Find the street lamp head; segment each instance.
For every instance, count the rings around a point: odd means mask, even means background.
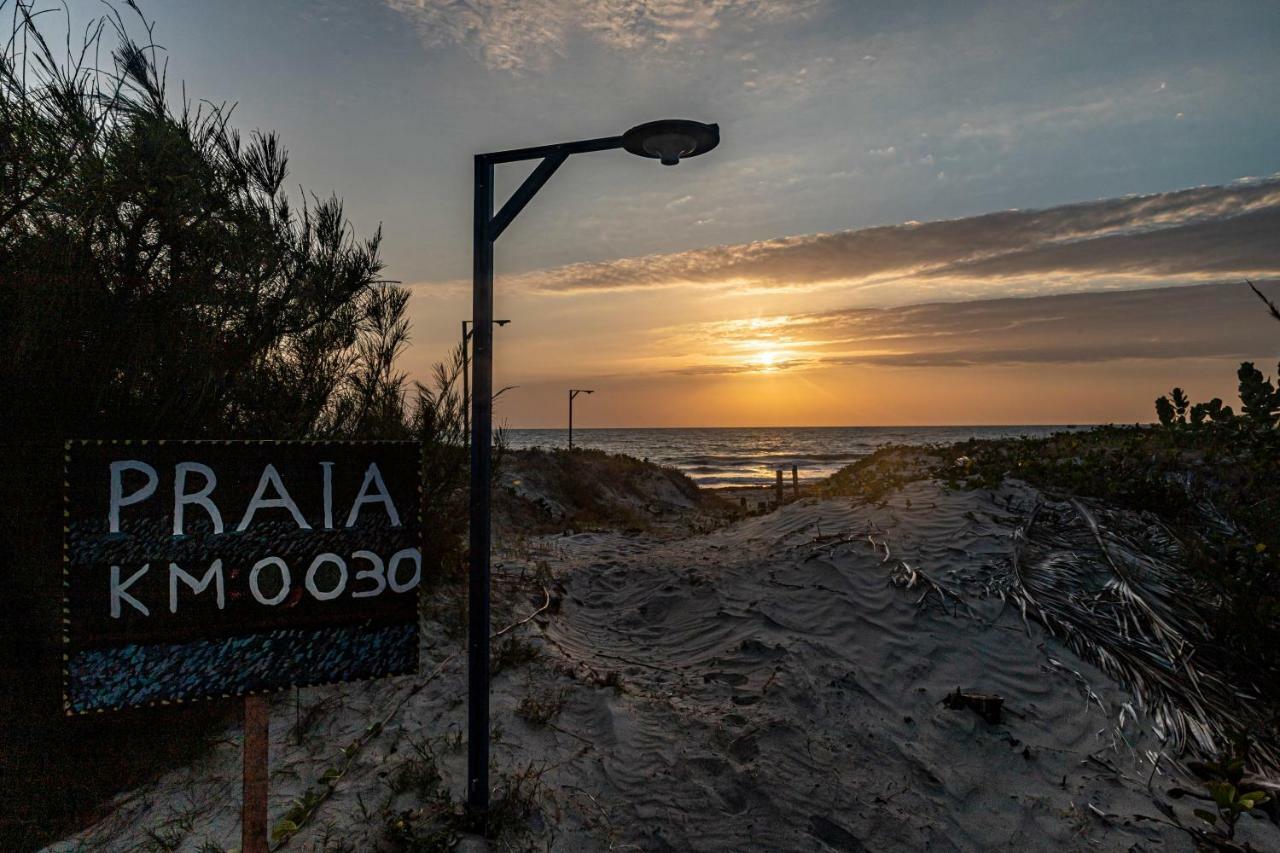
[[[717,124],[706,124],[690,120],[670,119],[645,123],[632,128],[623,135],[623,147],[631,153],[641,156],[659,159],[663,165],[676,165],[680,159],[699,155],[715,148],[719,142],[719,129]]]

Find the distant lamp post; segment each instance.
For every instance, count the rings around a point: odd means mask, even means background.
[[[462,357],[463,399],[462,403],[464,418],[464,431],[465,441],[470,442],[470,402],[469,379],[469,357],[470,341],[474,332],[468,327],[472,325],[472,320],[461,320],[462,334]],[[507,319],[492,320],[496,326],[504,326],[511,322]]]
[[[490,599],[492,378],[493,258],[494,243],[569,155],[622,148],[634,154],[657,159],[666,166],[711,151],[719,142],[719,126],[686,120],[664,120],[641,124],[618,136],[503,151],[474,156],[473,273],[473,298],[474,394],[471,401],[470,550],[468,646],[468,806],[474,813],[487,811],[489,794],[489,630]],[[530,160],[541,161],[495,214],[494,210],[494,171],[495,165]]]
[[[568,449],[573,450],[573,404],[574,400],[579,394],[584,393],[589,395],[594,393],[594,389],[569,389],[568,396]]]

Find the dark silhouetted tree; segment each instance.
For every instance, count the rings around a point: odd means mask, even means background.
[[[407,337],[404,290],[381,280],[380,233],[357,240],[337,198],[303,197],[295,206],[284,191],[289,158],[275,134],[255,132],[244,137],[228,124],[229,110],[183,103],[173,112],[154,44],[133,42],[119,16],[110,15],[91,29],[85,52],[62,63],[43,39],[24,2],[14,9],[15,33],[0,63],[0,384],[6,391],[5,436],[13,437],[273,437],[381,435],[404,432],[403,378],[392,365]],[[118,44],[106,69],[86,65],[113,26]]]
[[[1207,421],[1216,424],[1228,423],[1235,416],[1231,406],[1224,406],[1221,398],[1214,398],[1206,403],[1200,403],[1193,405],[1190,414],[1190,422],[1194,425],[1202,425]]]
[[[1256,423],[1266,425],[1275,425],[1277,418],[1277,411],[1280,407],[1280,399],[1271,381],[1255,368],[1252,362],[1243,362],[1238,370],[1239,392],[1242,405],[1242,415]]]
[[[1280,390],[1250,362],[1242,362],[1237,372],[1239,383],[1238,388],[1245,422],[1270,427],[1280,423]],[[1160,397],[1155,402],[1158,419],[1163,426],[1168,427],[1187,422],[1189,400],[1181,388],[1174,388],[1170,395]],[[1196,404],[1189,409],[1189,421],[1192,426],[1203,426],[1207,420],[1214,424],[1226,424],[1235,420],[1235,413],[1230,406],[1224,406],[1218,397],[1206,403]],[[1272,301],[1251,281],[1246,281],[1252,291],[1267,307],[1269,315],[1280,321],[1280,308]]]
[[[1174,387],[1170,394],[1170,399],[1174,407],[1179,422],[1185,423],[1190,403],[1189,399],[1183,389],[1179,387]]]
[[[112,11],[88,27],[82,49],[55,52],[44,39],[28,2],[0,0],[0,18],[13,23],[12,35],[0,43],[0,444],[9,444],[0,476],[0,584],[5,593],[0,723],[5,784],[24,796],[0,798],[0,849],[41,847],[103,795],[155,772],[155,762],[180,759],[194,750],[219,705],[149,710],[78,721],[63,719],[58,698],[60,577],[42,566],[56,565],[61,503],[61,440],[71,438],[204,438],[409,437],[426,415],[406,412],[405,378],[395,364],[408,339],[405,290],[381,278],[380,232],[357,238],[337,197],[287,196],[288,156],[274,133],[241,134],[230,126],[228,109],[172,102],[148,23],[141,43],[130,38],[123,18]],[[448,460],[449,500],[457,504],[458,483],[465,483],[465,453],[436,449],[434,459]],[[445,428],[426,436],[457,440]]]

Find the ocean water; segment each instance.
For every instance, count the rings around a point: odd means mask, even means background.
[[[605,429],[574,429],[574,446],[630,455],[680,469],[704,487],[764,485],[774,482],[776,469],[783,468],[789,483],[791,465],[797,465],[801,479],[820,479],[887,444],[945,444],[973,438],[1038,437],[1085,426],[870,427]],[[505,434],[508,447],[519,449],[534,447],[562,448],[568,445],[566,429],[508,429]]]

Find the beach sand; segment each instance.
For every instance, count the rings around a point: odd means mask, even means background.
[[[1009,558],[1015,531],[1037,498],[1030,487],[1010,481],[997,490],[951,491],[926,480],[894,491],[883,504],[806,497],[765,515],[723,521],[712,529],[680,524],[682,497],[645,504],[656,521],[646,530],[527,534],[505,527],[495,555],[495,631],[514,624],[494,645],[537,657],[501,669],[492,681],[495,786],[520,776],[538,804],[529,833],[514,849],[591,850],[1192,850],[1187,835],[1134,816],[1159,814],[1151,802],[1174,784],[1194,787],[1163,749],[1131,694],[995,597],[974,594]],[[287,849],[385,849],[386,826],[430,800],[435,770],[441,788],[460,798],[465,772],[465,646],[457,624],[460,601],[429,602],[421,676],[302,690],[303,735],[296,737],[294,696],[281,694],[272,704],[270,813],[275,823],[308,788],[324,795]],[[128,849],[158,835],[180,850],[239,846],[239,732],[232,727],[199,762],[116,799],[98,824],[52,849]],[[1001,696],[1005,713],[997,724],[942,702],[956,688]],[[1240,836],[1266,850],[1274,827],[1244,820]],[[531,722],[517,713],[522,702],[550,709],[548,723]],[[499,843],[464,837],[462,849],[511,849]],[[933,589],[910,569],[963,594],[954,599]],[[319,782],[331,767],[341,774],[331,785]],[[1192,824],[1189,805],[1176,808]]]

